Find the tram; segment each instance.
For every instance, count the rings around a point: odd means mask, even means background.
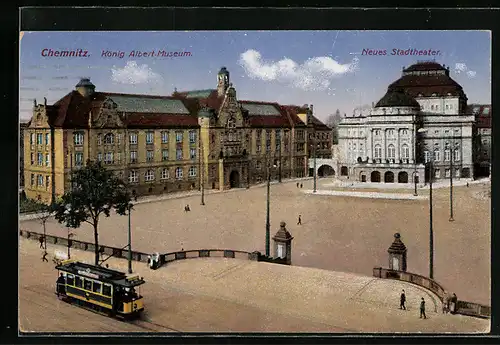
[[[109,269],[72,260],[65,260],[55,267],[58,271],[58,277],[56,285],[56,293],[58,298],[66,302],[84,307],[112,317],[116,317],[128,320],[139,316],[144,309],[144,304],[143,297],[140,293],[140,286],[145,283],[144,279],[138,275],[128,276],[125,273]]]

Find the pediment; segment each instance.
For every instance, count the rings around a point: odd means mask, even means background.
[[[102,105],[102,109],[112,110],[116,110],[118,106],[112,99],[108,97],[108,98],[105,99]]]
[[[45,111],[42,109],[38,109],[40,110],[35,110],[29,127],[32,128],[45,128],[49,127],[48,118]]]
[[[117,104],[109,98],[104,101],[98,114],[94,121],[93,120],[92,126],[96,128],[119,128],[124,127],[123,121],[120,115],[117,110]]]
[[[235,97],[231,97],[231,95],[227,94],[224,100],[219,113],[218,121],[218,125],[224,127],[244,127],[244,119],[243,115],[242,110],[239,103]]]

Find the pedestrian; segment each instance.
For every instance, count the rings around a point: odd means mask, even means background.
[[[45,257],[49,254],[45,251],[42,258],[42,262],[48,262],[48,259]]]
[[[187,212],[187,204],[184,208],[184,211]]]
[[[453,293],[453,294],[450,301],[450,312],[455,315],[457,306],[458,299],[455,293]]]
[[[296,185],[297,188],[299,188],[299,182],[297,182]]]
[[[188,203],[186,206],[187,211],[189,212],[190,211],[190,207]]]
[[[421,298],[420,307],[420,318],[422,318],[426,319],[425,308],[425,301],[423,297]]]
[[[297,225],[302,225],[301,216],[300,214],[298,217],[298,220]]]
[[[445,294],[443,300],[442,313],[445,314],[449,313],[450,305],[450,297],[448,293],[448,292],[445,291]]]
[[[400,298],[400,309],[402,309],[406,310],[405,304],[406,300],[405,291],[403,288]]]
[[[44,236],[42,236],[39,238],[40,248],[40,249],[44,249]]]
[[[303,184],[301,182],[300,187],[301,188],[303,188]]]
[[[469,187],[469,183],[467,181],[466,185],[467,189]]]

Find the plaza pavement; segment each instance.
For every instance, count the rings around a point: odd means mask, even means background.
[[[279,221],[285,221],[294,238],[292,245],[292,265],[371,275],[374,266],[388,267],[387,250],[394,238],[394,233],[399,232],[408,250],[408,271],[428,276],[429,236],[428,200],[400,200],[355,198],[344,196],[307,194],[303,191],[312,189],[312,180],[303,180],[304,189],[296,188],[296,182],[286,182],[271,185],[271,237],[279,230]],[[254,187],[206,195],[205,206],[201,206],[199,195],[136,204],[132,213],[132,247],[137,251],[166,253],[183,249],[229,249],[264,252],[265,234],[266,188]],[[436,189],[434,196],[434,278],[451,292],[455,292],[460,299],[490,305],[491,215],[490,199],[480,199],[472,197],[485,189],[483,185],[471,184],[469,188],[460,185],[454,189],[454,222],[449,222],[449,193],[447,188]],[[99,226],[99,243],[123,248],[127,243],[127,217],[112,214],[110,218],[102,217]],[[86,223],[78,229],[72,230],[78,240],[93,242],[92,228]],[[67,237],[67,229],[52,218],[47,223],[47,233]],[[20,222],[20,228],[38,232],[43,232],[39,219]],[[328,190],[332,179],[319,179],[318,190]],[[302,215],[302,225],[296,225],[298,214]],[[191,212],[183,212],[186,204],[191,205]],[[421,190],[419,194],[426,195],[429,191]]]
[[[146,284],[141,287],[141,294],[145,296],[146,321],[139,325],[121,322],[60,302],[53,293],[58,273],[51,262],[45,263],[40,260],[41,251],[35,241],[20,239],[20,285],[19,296],[20,314],[19,318],[21,330],[32,332],[174,332],[270,332],[387,333],[483,333],[489,331],[489,321],[460,315],[442,314],[439,299],[428,291],[413,284],[346,273],[233,259],[215,258],[193,259],[174,262],[153,271],[143,263],[133,263],[134,273],[144,277]],[[93,253],[73,250],[71,254],[73,259],[92,263]],[[127,264],[125,260],[111,258],[108,262],[111,268],[126,272]],[[426,299],[428,320],[419,319],[419,303],[421,296]],[[403,288],[407,294],[407,311],[399,310],[399,295]]]

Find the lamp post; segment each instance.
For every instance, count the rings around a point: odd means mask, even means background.
[[[204,170],[205,166],[204,161],[204,157],[203,142],[201,136],[201,130],[200,132],[199,139],[200,157],[199,161],[200,163],[200,180],[201,196],[201,200],[200,205],[205,205],[204,198],[204,185],[205,179]]]
[[[67,243],[68,241],[67,248],[67,254],[69,260],[70,258],[70,238],[72,237],[72,233],[70,233],[70,228],[71,227],[67,226]],[[71,204],[66,204],[64,213],[67,215],[69,215],[71,211]]]
[[[278,175],[278,182],[281,183],[282,181],[282,166],[281,168],[282,162],[282,141],[283,129],[280,129],[279,146],[279,154],[278,152],[279,157],[278,170],[279,168]]]
[[[433,152],[430,152],[429,167],[429,278],[433,280],[433,272],[434,250],[434,246],[433,225],[433,214],[432,185],[434,172],[433,163],[434,159]],[[424,133],[428,130],[422,128],[417,131],[420,133]]]
[[[265,246],[266,256],[269,257],[270,255],[270,183],[271,179],[270,170],[270,164],[268,161],[267,168],[267,193],[266,214],[266,233]],[[273,165],[274,169],[277,165]]]
[[[312,146],[313,156],[313,193],[316,193],[317,191],[317,174],[316,163],[317,165],[316,158],[316,152],[317,146],[315,133],[313,133],[313,142]]]
[[[131,240],[131,215],[132,203],[129,203],[128,206],[128,273],[131,274],[132,272],[132,259]]]
[[[454,221],[453,212],[453,157],[454,159],[453,154],[454,143],[452,139],[452,143],[450,146],[450,151],[449,149],[450,154],[449,158],[450,158],[450,204],[450,216],[449,220],[450,222]]]

